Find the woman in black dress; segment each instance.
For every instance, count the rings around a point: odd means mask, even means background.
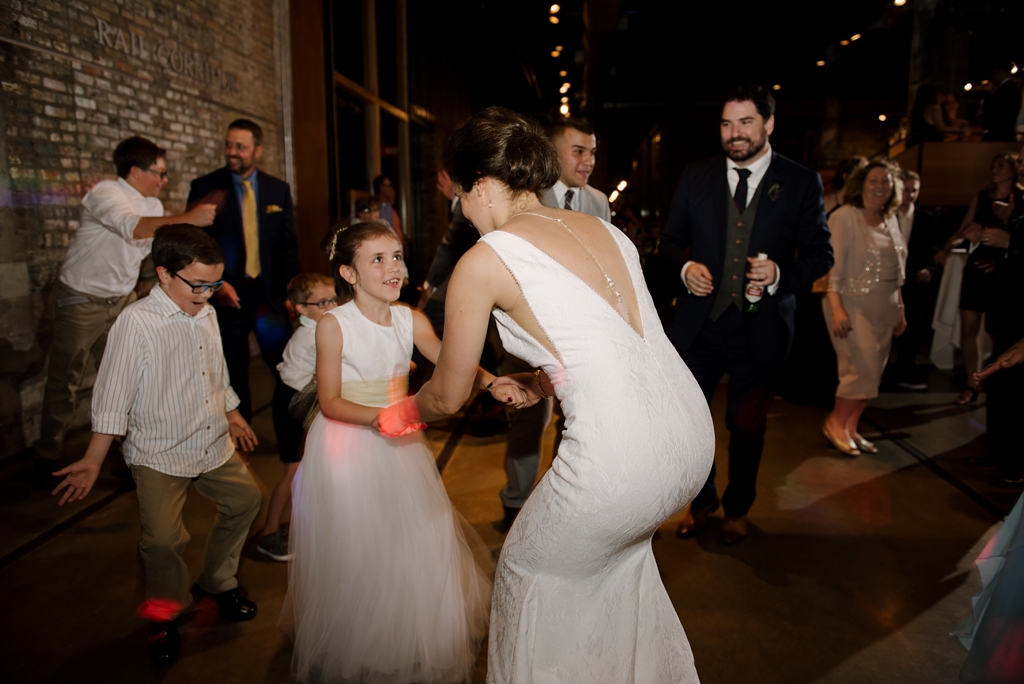
[[[944,264],[951,248],[958,243],[965,243],[969,250],[969,256],[964,269],[960,296],[961,344],[966,376],[966,386],[954,403],[962,405],[974,402],[978,394],[978,384],[973,375],[982,368],[977,340],[981,327],[982,316],[992,299],[997,269],[1003,260],[1006,252],[1003,246],[1009,242],[1010,227],[1024,212],[1024,195],[1017,181],[1017,165],[1013,154],[1003,153],[994,157],[991,166],[991,185],[974,198],[960,227],[936,255],[936,261]]]

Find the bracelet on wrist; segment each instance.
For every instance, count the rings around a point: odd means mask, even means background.
[[[543,387],[540,378],[541,369],[535,369],[533,373],[534,379],[542,398],[544,399],[549,398]]]

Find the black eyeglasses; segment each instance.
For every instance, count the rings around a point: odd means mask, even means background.
[[[212,292],[218,291],[225,282],[221,280],[211,283],[205,283],[195,284],[187,281],[176,272],[173,275],[189,286],[193,294],[203,294],[208,290]]]
[[[154,169],[144,169],[144,171],[151,173],[158,174],[162,181],[168,179],[168,171],[161,171]]]
[[[333,297],[335,298],[324,299],[314,302],[300,302],[298,303],[307,306],[314,306],[321,310],[334,305],[338,304],[338,297]]]

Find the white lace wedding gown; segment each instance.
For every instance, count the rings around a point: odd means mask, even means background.
[[[698,683],[691,649],[659,574],[650,541],[655,528],[695,497],[709,473],[715,449],[711,416],[699,386],[664,333],[643,279],[636,249],[615,227],[604,223],[619,245],[637,295],[644,337],[640,335],[591,287],[531,243],[504,230],[483,236],[519,284],[526,301],[561,361],[499,309],[494,311],[505,350],[544,370],[552,380],[566,418],[564,435],[554,462],[526,503],[506,538],[495,578],[489,641],[488,682],[523,684]]]
[[[490,594],[490,556],[482,541],[452,507],[422,431],[392,440],[372,428],[331,421],[319,413],[310,426],[303,457],[294,481],[290,538],[289,590],[281,622],[294,636],[293,670],[298,682],[369,684],[455,684],[469,680],[486,627]],[[353,301],[327,313],[337,318],[344,336],[341,397],[366,406],[385,407],[407,395],[409,364],[413,347],[412,316],[408,307],[392,306],[392,326],[379,326],[363,316]]]

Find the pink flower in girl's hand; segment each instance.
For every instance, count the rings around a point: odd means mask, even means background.
[[[401,437],[416,431],[425,429],[427,425],[420,421],[418,408],[414,397],[409,397],[397,403],[383,409],[379,412],[374,422],[377,429],[383,434],[390,437]]]

